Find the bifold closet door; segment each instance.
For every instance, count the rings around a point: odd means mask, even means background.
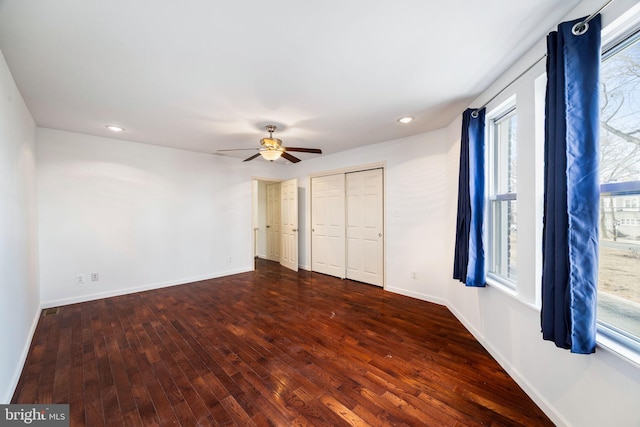
[[[345,174],[332,175],[312,178],[311,185],[312,234],[311,238],[312,250],[312,270],[321,273],[343,278],[345,277],[345,193],[344,188]]]
[[[346,196],[346,277],[355,280],[378,286],[383,286],[384,280],[383,268],[384,264],[383,203],[383,181],[382,168],[346,174],[345,184]]]

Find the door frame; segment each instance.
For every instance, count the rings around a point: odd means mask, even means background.
[[[267,259],[266,257],[258,256],[258,244],[260,240],[260,223],[266,222],[266,210],[264,214],[265,218],[260,218],[259,202],[258,197],[260,196],[259,187],[260,182],[276,184],[275,183],[283,183],[285,180],[277,178],[261,177],[252,176],[251,180],[252,190],[252,230],[253,228],[252,237],[252,246],[254,248],[254,258],[259,257],[262,259]],[[266,243],[266,234],[264,238]]]
[[[312,224],[311,211],[312,213],[311,199],[312,187],[312,178],[338,174],[343,173],[350,173],[364,171],[374,169],[382,169],[383,211],[383,284],[382,288],[386,290],[387,278],[387,246],[386,242],[387,218],[387,187],[386,182],[387,176],[386,161],[372,163],[359,165],[323,171],[309,174],[308,179],[309,190],[307,193],[305,202],[307,207],[305,214],[305,220],[307,224]],[[305,233],[306,239],[305,250],[308,255],[309,263],[311,264],[312,255],[311,238],[312,240],[311,227],[307,227]]]

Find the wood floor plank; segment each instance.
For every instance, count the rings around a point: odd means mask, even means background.
[[[333,397],[325,394],[319,400],[333,412],[339,416],[351,426],[358,427],[363,427],[369,424],[366,422],[351,410]]]
[[[40,318],[12,403],[69,403],[72,426],[209,426],[405,426],[426,425],[461,426],[549,426],[553,424],[445,307],[387,292],[380,288],[305,271],[291,272],[272,262],[258,260],[256,271],[194,283],[61,307],[58,313]]]
[[[97,364],[94,358],[86,360],[83,364],[84,392],[85,418],[87,425],[104,425],[104,414],[100,388],[98,378]],[[30,401],[22,401],[26,403]]]

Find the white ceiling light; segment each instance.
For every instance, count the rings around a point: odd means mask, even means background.
[[[260,151],[260,153],[265,160],[273,161],[277,159],[282,155],[282,151],[277,149],[265,149],[267,150]]]
[[[119,126],[113,125],[107,125],[106,127],[110,130],[114,132],[121,132],[125,130],[125,129]]]
[[[398,122],[403,124],[407,124],[413,121],[414,119],[414,117],[409,116],[406,116],[402,117],[397,120]]]

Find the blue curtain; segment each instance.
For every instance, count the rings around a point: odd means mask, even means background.
[[[468,286],[481,287],[486,285],[485,260],[482,235],[483,231],[483,226],[485,191],[484,149],[485,141],[485,108],[480,110],[468,109],[463,113],[463,119],[461,141],[457,222],[455,246],[453,278],[459,280]]]
[[[547,85],[545,113],[545,163],[542,296],[541,322],[543,338],[555,342],[556,346],[568,349],[575,353],[589,354],[595,351],[598,248],[599,184],[599,149],[598,144],[599,122],[599,82],[601,21],[599,15],[590,21],[588,30],[580,35],[573,35],[572,28],[584,19],[559,24],[557,32],[550,33],[547,38]]]

